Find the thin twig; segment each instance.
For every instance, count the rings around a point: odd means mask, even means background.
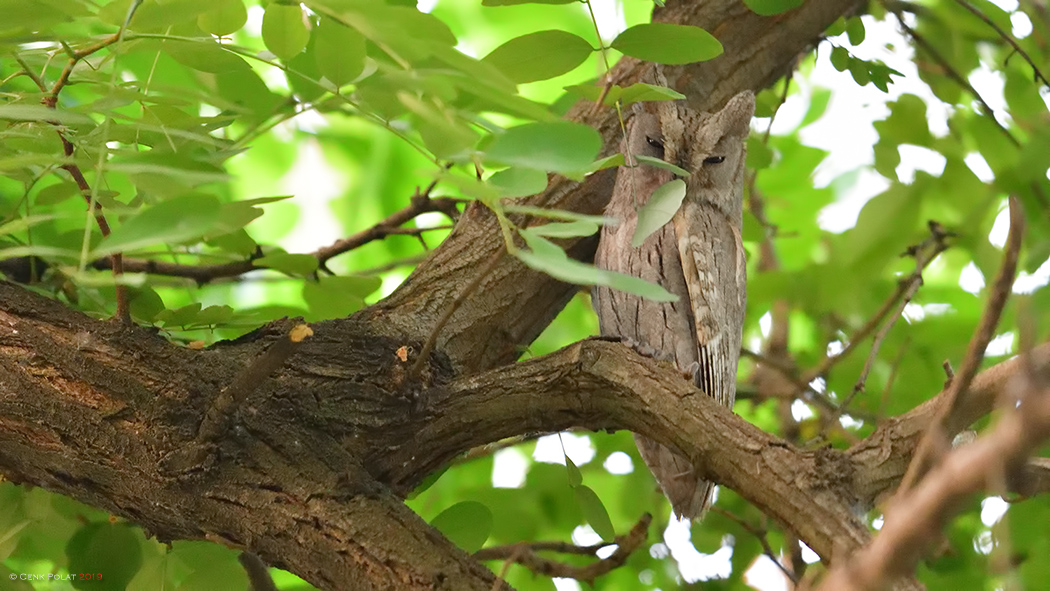
[[[921,273],[911,275],[907,281],[908,287],[895,310],[875,335],[872,346],[861,373],[851,392],[841,404],[841,408],[846,409],[858,393],[864,390],[866,381],[883,342],[888,333],[903,313],[906,307],[914,297],[923,283]],[[917,266],[926,266],[917,262]]]
[[[1022,208],[1017,198],[1012,195],[1009,200],[1010,228],[1000,269],[990,288],[989,296],[979,324],[969,344],[962,364],[952,379],[942,407],[936,418],[930,424],[920,442],[898,489],[898,495],[905,493],[931,468],[935,460],[935,449],[943,449],[958,431],[956,413],[982,361],[989,342],[993,337],[1002,312],[1009,297],[1016,273],[1025,224]]]
[[[1020,146],[1019,140],[995,118],[994,111],[977,90],[952,66],[948,60],[921,35],[906,24],[900,12],[887,7],[895,16],[902,29],[936,62],[941,66],[944,71],[945,75],[967,91],[980,103],[986,114],[1003,135],[1015,146]]]
[[[767,530],[755,527],[745,520],[726,510],[717,506],[712,506],[711,510],[722,515],[739,525],[758,540],[763,549],[763,553],[770,559],[793,584],[799,583],[796,575],[784,566],[770,545],[767,538]]]
[[[424,191],[414,196],[410,204],[369,228],[310,253],[322,265],[330,259],[336,256],[399,232],[398,227],[410,220],[424,213],[441,212],[454,219],[458,215],[457,200],[446,197],[432,198]],[[144,259],[126,259],[123,264],[126,271],[187,278],[194,280],[200,286],[217,279],[236,277],[261,268],[253,261],[263,255],[259,253],[250,259],[210,265],[190,265]],[[100,269],[110,268],[110,261],[100,260],[93,263],[93,267]]]
[[[523,543],[483,549],[473,555],[477,560],[506,560],[500,579],[505,575],[506,565],[510,563],[518,563],[538,574],[561,578],[570,578],[581,581],[590,582],[624,564],[629,556],[643,544],[647,537],[647,533],[652,517],[648,514],[644,514],[626,535],[617,536],[614,542],[581,547],[555,542]],[[538,556],[536,551],[551,551],[577,555],[596,555],[598,550],[614,544],[617,546],[616,550],[608,557],[584,566],[578,566],[561,563]]]
[[[898,308],[898,304],[922,283],[922,274],[926,267],[942,252],[948,248],[946,240],[951,234],[947,232],[936,222],[930,222],[929,226],[931,235],[921,243],[910,248],[907,253],[916,256],[916,269],[911,275],[899,282],[896,290],[883,304],[873,317],[851,336],[843,350],[836,355],[829,355],[815,368],[803,376],[801,380],[808,383],[817,378],[825,376],[828,371],[854,351],[856,347],[877,329],[891,312]]]
[[[1008,44],[1032,67],[1035,80],[1042,80],[1045,85],[1050,86],[1050,81],[1043,74],[1031,58],[1009,34],[1000,27],[986,15],[973,5],[966,0],[955,0],[955,2],[973,14],[990,27]]]
[[[911,338],[909,335],[901,346],[896,357],[891,365],[890,372],[879,403],[878,417],[884,416],[886,407],[891,393],[896,380],[901,363],[911,343]]]
[[[71,53],[70,58],[58,79],[48,91],[42,78],[36,76],[22,58],[15,57],[25,72],[45,95],[40,102],[49,109],[56,109],[60,92],[68,83],[71,74],[77,63],[98,51],[121,40],[121,33],[119,32],[97,43]],[[76,148],[68,139],[57,121],[51,121],[63,147],[63,152],[68,162],[59,166],[70,174],[88,205],[93,210],[95,220],[103,237],[110,236],[110,227],[102,211],[101,205],[95,200],[91,188],[79,167],[72,159]],[[127,288],[119,281],[124,272],[122,254],[118,252],[109,257],[110,265],[115,282],[116,308],[116,315],[123,324],[131,326],[130,304]]]
[[[964,507],[973,494],[995,485],[994,471],[1005,470],[1008,475],[1025,470],[1026,460],[1050,435],[1050,391],[1031,374],[1023,378],[1019,407],[1009,409],[992,433],[974,442],[951,451],[943,462],[933,468],[926,477],[889,506],[884,526],[869,546],[860,550],[830,573],[819,588],[823,591],[853,591],[882,589],[899,577],[911,573],[921,558],[940,536],[941,532],[953,515]]]
[[[506,253],[506,249],[499,249],[491,255],[489,259],[481,268],[470,283],[466,285],[451,304],[447,306],[435,324],[417,359],[412,366],[408,375],[412,379],[418,376],[435,345],[439,334],[455,312],[480,285]]]

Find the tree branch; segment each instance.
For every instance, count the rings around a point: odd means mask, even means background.
[[[409,205],[394,213],[371,227],[339,240],[328,246],[320,248],[311,253],[323,268],[327,261],[336,256],[392,235],[406,233],[400,226],[424,213],[441,212],[454,220],[458,217],[457,200],[447,197],[432,198],[428,195],[433,189],[433,184],[412,196]],[[126,271],[187,278],[194,280],[200,286],[217,279],[234,277],[263,268],[256,265],[252,259],[209,265],[190,265],[144,259],[126,259],[123,266]],[[111,268],[111,262],[107,260],[94,261],[93,266],[98,269]],[[421,232],[430,228],[415,229]]]
[[[616,537],[615,541],[591,546],[579,546],[558,542],[546,542],[524,543],[486,548],[475,553],[474,557],[479,560],[504,560],[521,564],[535,573],[541,575],[579,580],[592,584],[595,579],[623,565],[629,556],[645,542],[652,517],[648,514],[644,514],[627,534]],[[561,563],[540,557],[536,552],[549,551],[579,555],[596,556],[597,551],[614,544],[618,547],[610,556],[585,566],[579,566]]]
[[[982,361],[989,342],[991,341],[1015,279],[1025,225],[1022,209],[1018,200],[1011,196],[1009,200],[1010,227],[1002,264],[994,282],[990,287],[989,297],[977,329],[970,342],[963,363],[952,379],[945,395],[946,402],[936,420],[931,423],[918,448],[900,487],[901,491],[907,491],[925,474],[936,460],[936,449],[945,447],[958,432],[949,430],[948,423],[955,422],[954,418]]]
[[[855,591],[881,589],[896,578],[913,572],[918,562],[939,537],[943,528],[973,494],[983,490],[995,490],[1003,474],[1012,475],[1021,470],[1029,454],[1050,437],[1050,392],[1045,383],[1040,384],[1030,381],[1034,375],[1012,380],[1011,386],[1015,391],[1021,388],[1019,406],[1008,411],[992,433],[953,451],[911,490],[907,491],[887,509],[885,524],[872,543],[843,565],[832,570],[819,589],[829,591]]]

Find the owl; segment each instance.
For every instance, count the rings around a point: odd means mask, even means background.
[[[675,302],[657,302],[601,285],[591,293],[602,335],[622,337],[640,349],[673,361],[702,391],[727,407],[733,406],[746,298],[746,260],[741,237],[746,144],[755,98],[748,90],[733,97],[718,113],[700,113],[675,102],[638,103],[628,123],[623,148],[626,164],[620,168],[606,214],[620,220],[620,225],[604,225],[594,262],[598,267],[631,275],[659,284],[679,299]],[[700,519],[709,506],[713,484],[703,479],[688,458],[652,440],[636,435],[638,449],[679,518]],[[685,199],[671,220],[646,238],[639,248],[631,247],[639,212],[656,189],[675,178],[677,173],[640,162],[636,155],[659,159],[687,170]]]

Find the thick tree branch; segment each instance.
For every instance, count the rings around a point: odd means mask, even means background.
[[[854,515],[850,487],[852,467],[843,453],[828,449],[804,451],[758,429],[700,393],[668,365],[644,358],[619,343],[594,340],[578,343],[553,354],[454,381],[428,395],[434,413],[425,424],[413,426],[412,445],[393,451],[384,460],[393,471],[383,477],[400,489],[410,488],[430,471],[448,462],[454,455],[494,440],[529,432],[551,432],[579,426],[592,430],[628,429],[675,448],[690,457],[716,481],[737,491],[753,504],[794,531],[827,561],[856,550],[869,538],[866,526]],[[414,461],[411,471],[400,467]]]

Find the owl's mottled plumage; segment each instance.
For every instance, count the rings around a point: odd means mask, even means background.
[[[735,378],[741,343],[745,304],[746,270],[741,234],[745,144],[754,107],[754,96],[748,91],[734,96],[721,111],[713,114],[700,113],[673,102],[644,103],[629,120],[624,152],[629,164],[634,154],[663,159],[690,172],[685,200],[671,221],[647,238],[639,248],[632,248],[631,241],[637,222],[637,210],[644,206],[652,192],[673,178],[672,172],[650,166],[621,167],[606,214],[622,221],[619,226],[604,226],[595,260],[599,267],[636,276],[658,283],[680,298],[676,303],[657,302],[599,285],[592,293],[602,335],[624,337],[673,360],[680,369],[694,373],[698,387],[721,403],[731,407],[735,398]],[[679,517],[700,518],[708,507],[712,484],[698,476],[690,460],[644,437],[636,436],[638,448]]]

